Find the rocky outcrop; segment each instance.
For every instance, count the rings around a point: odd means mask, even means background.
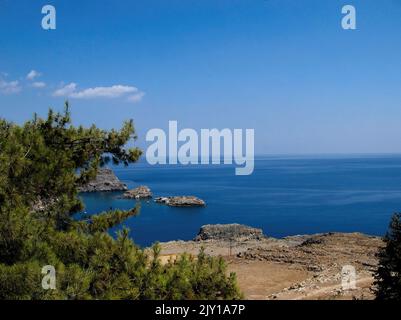
[[[206,225],[202,226],[198,234],[193,241],[212,240],[259,240],[265,238],[262,229],[254,228],[249,226],[237,224],[218,224],[214,225]]]
[[[140,186],[136,188],[125,192],[122,197],[122,198],[127,199],[145,199],[150,198],[152,197],[152,193],[149,187],[145,186]]]
[[[355,264],[362,265],[366,267],[374,267],[376,263],[375,255],[378,247],[382,244],[382,240],[378,237],[369,236],[358,233],[323,233],[323,234],[292,236],[280,239],[277,246],[254,246],[239,254],[238,257],[250,260],[264,260],[274,262],[301,265],[309,271],[323,271],[338,265],[342,266],[347,264],[347,259],[356,259]],[[341,257],[344,261],[339,261]]]
[[[200,233],[200,238],[212,238],[206,241],[175,241],[160,243],[161,249],[160,257],[167,263],[185,253],[196,256],[202,248],[207,255],[216,256],[222,256],[226,260],[228,267],[228,272],[236,272],[239,287],[244,294],[245,299],[316,300],[326,299],[355,300],[373,299],[374,274],[377,269],[377,251],[385,245],[381,238],[357,233],[332,233],[292,236],[278,239],[266,237],[262,239],[245,241],[234,239],[227,240],[225,235],[221,236],[213,227],[205,226]],[[349,266],[354,267],[356,272],[356,287],[349,289],[343,285],[344,275],[348,277],[350,271]],[[230,225],[216,228],[220,231]]]
[[[201,206],[201,207],[206,205],[204,201],[194,196],[174,196],[172,197],[159,197],[155,199],[155,202],[168,205],[168,206],[181,207],[197,207]]]
[[[119,180],[111,169],[107,168],[99,168],[98,171],[97,177],[84,186],[79,188],[79,192],[99,192],[120,191],[127,191],[127,186]]]

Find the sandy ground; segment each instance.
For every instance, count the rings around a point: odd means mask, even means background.
[[[357,233],[330,233],[307,236],[297,236],[280,239],[268,238],[260,240],[234,241],[213,240],[203,241],[174,241],[161,244],[162,248],[162,261],[165,262],[169,259],[174,259],[184,252],[196,255],[201,247],[205,248],[206,253],[215,256],[223,256],[228,265],[228,271],[236,273],[239,286],[246,299],[296,299],[372,299],[373,295],[371,291],[373,280],[372,274],[376,267],[377,261],[375,254],[383,244],[381,239]],[[355,269],[355,273],[344,273],[343,266],[350,266]],[[344,282],[344,280],[351,280],[355,274],[355,282]]]

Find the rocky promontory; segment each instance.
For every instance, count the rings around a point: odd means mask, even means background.
[[[201,207],[206,205],[205,201],[194,196],[175,196],[171,197],[159,197],[155,199],[155,202],[158,203],[165,204],[169,206],[178,207]]]
[[[85,185],[79,188],[79,192],[99,192],[120,191],[127,191],[127,186],[119,180],[112,170],[108,168],[99,168],[96,178]]]

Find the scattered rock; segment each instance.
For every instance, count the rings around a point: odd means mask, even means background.
[[[300,246],[309,246],[315,244],[319,245],[324,243],[324,240],[322,238],[314,237],[310,237],[300,244]]]
[[[198,234],[193,241],[212,240],[210,239],[217,240],[260,240],[265,238],[262,229],[259,229],[244,225],[236,224],[218,224],[214,225],[206,225],[202,226]]]
[[[287,289],[290,290],[298,290],[304,287],[301,285],[303,284],[297,283],[295,284],[294,284]]]
[[[79,188],[79,192],[99,192],[120,191],[126,191],[128,187],[117,178],[112,170],[108,168],[100,168],[97,175],[95,179],[91,181],[85,186]]]
[[[308,271],[315,272],[319,272],[323,271],[323,270],[322,266],[316,265],[309,265],[306,267]]]
[[[122,197],[122,198],[129,199],[143,199],[150,198],[152,197],[152,193],[149,187],[145,186],[140,186],[136,188],[125,192]]]
[[[176,196],[172,197],[159,197],[155,199],[155,202],[168,205],[168,206],[181,207],[189,207],[204,206],[206,205],[204,201],[194,196]]]

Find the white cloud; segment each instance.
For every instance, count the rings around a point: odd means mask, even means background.
[[[8,82],[2,79],[0,79],[0,93],[7,94],[12,94],[17,93],[21,91],[21,86],[19,85],[19,81],[10,81]]]
[[[26,79],[29,80],[34,80],[36,78],[41,76],[41,72],[40,74],[38,71],[32,70],[27,74]]]
[[[77,84],[75,83],[71,83],[57,90],[53,93],[53,96],[58,96],[56,97],[63,96],[69,96],[76,91],[76,88]]]
[[[71,94],[71,97],[76,98],[95,98],[100,97],[115,98],[120,97],[126,94],[131,93],[138,92],[138,89],[134,87],[128,86],[118,85],[114,85],[110,87],[100,87],[90,88],[80,91],[75,92]]]
[[[139,92],[133,95],[128,96],[127,101],[135,103],[141,101],[145,94],[144,92]]]
[[[133,102],[137,102],[141,100],[144,95],[138,88],[132,86],[120,85],[115,85],[107,87],[97,87],[89,88],[81,90],[77,90],[77,83],[71,83],[59,89],[54,92],[52,96],[63,96],[78,99],[83,99],[106,98],[118,98],[123,97],[129,95],[128,100]]]
[[[42,88],[46,87],[46,83],[44,82],[33,82],[31,86],[35,88]]]

